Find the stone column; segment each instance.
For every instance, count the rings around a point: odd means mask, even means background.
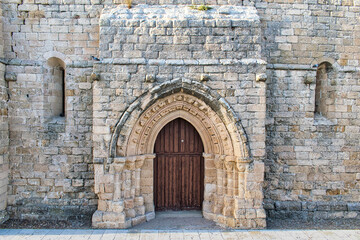
[[[95,167],[95,192],[98,194],[99,198],[98,210],[93,214],[93,227],[106,228],[128,228],[156,217],[152,211],[152,216],[147,217],[145,210],[144,198],[141,193],[141,169],[146,159],[152,159],[156,156],[152,154],[150,155],[143,155],[124,157],[119,157],[115,158],[109,168],[109,172],[105,173],[104,169],[104,165],[96,164]],[[105,186],[109,186],[113,184],[112,188]]]
[[[211,220],[215,220],[216,218],[214,213],[213,210],[215,206],[217,197],[217,184],[216,186],[217,178],[216,180],[217,176],[216,174],[217,170],[215,166],[214,161],[215,156],[212,154],[203,153],[204,162],[205,170],[204,168],[205,173],[204,180],[204,199],[202,209],[203,214],[204,218]]]
[[[94,164],[95,172],[95,191],[98,195],[99,199],[98,204],[98,209],[93,215],[92,220],[92,224],[94,228],[125,228],[130,227],[125,223],[124,204],[122,199],[121,186],[121,179],[122,171],[126,162],[126,158],[114,158],[113,162],[109,168],[109,172],[104,172],[104,164]]]
[[[222,212],[224,201],[224,197],[225,191],[224,193],[225,188],[224,181],[224,162],[225,156],[223,155],[215,155],[214,161],[216,168],[217,173],[216,174],[217,178],[216,195],[215,205],[213,211],[216,214],[221,214]]]
[[[233,213],[234,193],[234,183],[233,179],[235,174],[234,173],[234,168],[235,164],[234,157],[232,156],[226,156],[225,159],[224,164],[226,171],[226,180],[227,184],[226,185],[226,192],[225,196],[224,203],[223,215],[229,217],[233,217]]]
[[[153,161],[156,155],[154,154],[145,154],[147,155],[142,155],[144,156],[144,160],[141,164],[140,179],[139,185],[140,192],[140,196],[142,196],[144,203],[145,209],[146,215],[145,213],[146,219],[147,221],[151,220],[155,218],[155,211],[153,193]]]
[[[135,168],[133,172],[134,177],[134,181],[133,184],[135,197],[134,200],[134,209],[137,217],[133,219],[132,220],[132,224],[133,226],[141,223],[146,221],[145,210],[144,199],[141,195],[140,183],[141,179],[141,167],[143,166],[146,156],[144,155],[139,155],[141,156],[136,156],[136,159],[134,165]]]
[[[238,182],[237,195],[233,198],[235,198],[234,203],[234,213],[236,220],[236,227],[239,228],[245,228],[243,229],[251,228],[251,220],[248,219],[251,214],[252,210],[252,206],[249,206],[249,202],[252,202],[252,199],[247,199],[246,196],[246,174],[248,171],[250,159],[244,159],[240,157],[236,159],[235,166],[237,172],[238,178]],[[246,209],[251,209],[250,211]]]
[[[109,171],[113,171],[115,172],[114,183],[114,188],[113,201],[119,201],[121,198],[121,174],[125,164],[125,158],[116,158],[114,163],[111,165],[112,169]]]
[[[249,165],[249,161],[247,159],[243,160],[244,159],[238,159],[235,164],[236,164],[236,168],[238,173],[238,190],[237,188],[238,193],[237,196],[242,199],[244,199],[245,195],[245,187],[246,185],[245,180],[246,182],[245,176],[245,172],[246,172]]]

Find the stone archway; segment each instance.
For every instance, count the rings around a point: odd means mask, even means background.
[[[125,144],[126,148],[126,155],[129,156],[152,153],[156,137],[159,131],[169,122],[180,116],[192,124],[198,131],[204,143],[205,153],[209,153],[222,155],[226,154],[227,155],[234,156],[234,145],[231,140],[231,137],[225,125],[216,113],[203,101],[195,97],[185,93],[179,92],[159,100],[144,112],[133,127],[127,144]],[[117,146],[122,146],[123,142],[119,141]]]
[[[153,197],[153,160],[155,156],[153,151],[156,138],[160,130],[169,122],[180,117],[192,124],[198,132],[204,144],[204,152],[205,168],[203,214],[205,218],[216,221],[220,224],[232,227],[249,228],[263,225],[256,223],[256,210],[246,202],[252,200],[246,193],[246,176],[251,162],[249,157],[245,134],[236,118],[225,100],[205,86],[198,83],[194,92],[194,84],[181,79],[162,85],[144,95],[125,112],[115,127],[110,150],[110,157],[106,165],[95,164],[95,191],[99,197],[99,206],[93,217],[93,227],[127,228],[155,217]],[[255,212],[255,216],[245,218],[247,212]]]

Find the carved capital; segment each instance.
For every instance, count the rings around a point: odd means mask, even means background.
[[[203,157],[205,160],[209,160],[207,159],[211,160],[215,158],[213,154],[203,153]]]
[[[245,172],[247,168],[248,164],[246,163],[236,163],[236,167],[239,172]]]
[[[122,157],[120,158],[114,158],[114,162],[111,164],[110,168],[110,172],[121,173],[124,167],[126,159]]]
[[[141,167],[142,167],[144,163],[145,157],[143,154],[142,156],[138,156],[136,159],[135,166],[136,169],[141,169]]]
[[[241,163],[248,163],[249,164],[252,160],[248,157],[237,157],[236,160],[236,162]]]
[[[125,165],[125,168],[128,170],[135,170],[135,163],[137,158],[135,157],[137,156],[133,156],[131,157],[127,157]]]
[[[231,161],[225,161],[225,167],[227,172],[230,172],[234,170],[235,162]]]
[[[224,164],[225,156],[223,155],[215,155],[214,162],[217,169],[222,169],[224,168]]]

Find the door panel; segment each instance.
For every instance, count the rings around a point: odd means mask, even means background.
[[[178,118],[169,123],[162,129],[157,137],[154,151],[156,154],[154,161],[154,200],[156,210],[166,210],[201,209],[203,200],[204,182],[204,166],[202,154],[203,152],[203,146],[201,138],[195,128],[185,120]]]

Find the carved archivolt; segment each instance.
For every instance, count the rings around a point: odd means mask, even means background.
[[[225,100],[214,91],[202,84],[184,79],[177,79],[163,84],[150,90],[133,102],[120,118],[115,127],[110,146],[110,157],[106,165],[95,164],[95,191],[99,197],[99,206],[93,218],[93,226],[98,227],[116,227],[125,228],[155,217],[153,197],[153,172],[154,146],[158,134],[166,124],[177,118],[183,118],[193,125],[201,137],[204,147],[204,162],[206,170],[204,178],[204,191],[203,213],[205,218],[213,220],[226,225],[235,226],[238,219],[238,210],[244,207],[244,199],[247,193],[246,175],[248,172],[250,159],[248,153],[246,136],[239,120]],[[113,216],[120,220],[114,221],[108,217]]]
[[[204,144],[205,151],[206,153],[233,155],[234,154],[233,145],[229,134],[225,126],[215,112],[202,101],[200,99],[184,93],[178,93],[159,100],[144,112],[137,121],[133,128],[128,141],[126,153],[127,156],[144,154],[153,152],[153,149],[157,135],[164,125],[173,120],[180,117],[190,122],[196,128],[200,135]]]
[[[162,83],[145,93],[129,106],[129,108],[123,113],[115,127],[113,135],[110,143],[108,164],[112,162],[114,158],[124,156],[129,156],[153,153],[153,148],[158,132],[169,122],[177,118],[182,118],[188,121],[196,128],[200,135],[204,144],[205,153],[220,155],[234,156],[238,158],[238,162],[249,161],[249,155],[246,135],[242,127],[239,119],[225,99],[220,96],[217,92],[198,82],[185,79],[176,79]]]

